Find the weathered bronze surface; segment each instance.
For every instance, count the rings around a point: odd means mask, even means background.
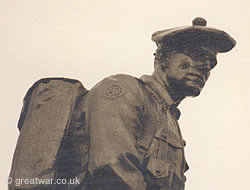
[[[23,109],[20,117],[18,126],[20,133],[12,165],[10,176],[12,180],[21,179],[28,179],[18,185],[14,183],[9,185],[9,190],[22,189],[113,190],[184,190],[186,178],[184,174],[189,168],[185,158],[184,151],[185,145],[178,122],[180,112],[177,107],[185,97],[190,96],[194,97],[199,95],[209,77],[211,71],[217,64],[216,55],[221,52],[226,52],[232,49],[237,42],[225,32],[212,28],[206,27],[206,21],[202,18],[196,18],[193,22],[193,26],[176,28],[160,31],[153,34],[152,39],[157,45],[154,64],[155,70],[151,76],[145,75],[139,78],[122,74],[110,76],[101,81],[88,92],[79,81],[62,78],[53,78],[43,79],[35,83],[25,96]]]

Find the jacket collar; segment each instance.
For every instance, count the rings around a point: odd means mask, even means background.
[[[145,83],[150,86],[155,93],[167,104],[171,111],[171,113],[172,111],[178,120],[180,116],[180,112],[178,108],[177,109],[178,102],[174,102],[170,96],[170,95],[167,89],[159,82],[151,76],[147,75],[143,75],[140,79]]]
[[[154,91],[158,95],[170,106],[174,104],[175,104],[175,103],[170,96],[166,88],[160,83],[151,76],[147,75],[143,75],[140,79],[144,81],[143,82],[149,85]]]

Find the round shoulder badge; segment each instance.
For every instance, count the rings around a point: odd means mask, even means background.
[[[105,87],[104,94],[104,95],[106,98],[113,99],[120,97],[123,93],[123,90],[121,86],[117,84],[111,84],[113,85],[109,85],[106,89]]]

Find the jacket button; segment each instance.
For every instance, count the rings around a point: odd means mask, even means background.
[[[158,168],[154,171],[156,172],[156,176],[160,176],[161,174],[161,170],[162,169]]]
[[[186,142],[187,141],[183,140],[183,145],[186,146]]]

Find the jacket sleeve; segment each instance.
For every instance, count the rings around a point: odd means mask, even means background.
[[[134,78],[130,80],[118,80],[115,78],[107,78],[102,81],[89,92],[88,107],[88,120],[90,135],[89,165],[88,168],[92,178],[91,182],[93,189],[107,190],[118,189],[123,190],[127,189],[136,190],[145,190],[144,177],[140,170],[141,162],[136,147],[136,138],[142,127],[140,119],[142,113],[143,97],[136,79]]]

